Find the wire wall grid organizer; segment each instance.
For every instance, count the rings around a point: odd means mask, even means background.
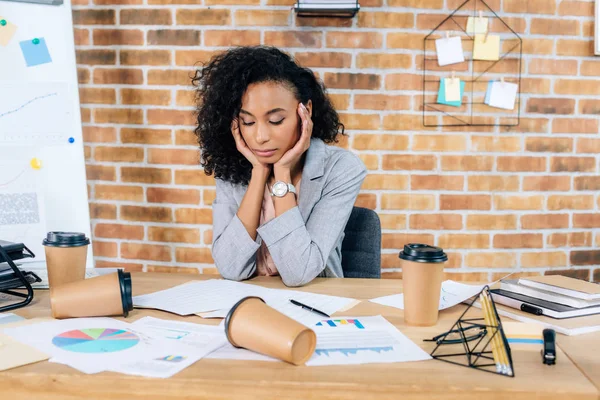
[[[332,17],[353,18],[359,10],[360,6],[358,0],[297,0],[297,2],[294,6],[294,9],[299,17]]]
[[[466,0],[453,12],[438,25],[424,38],[423,51],[423,88],[422,101],[423,125],[427,127],[452,126],[518,126],[520,121],[521,95],[522,38],[483,0]],[[475,41],[474,30],[467,31],[467,21],[469,17],[474,18],[487,18],[487,26],[486,41],[488,33],[500,36],[499,58],[494,61],[473,59],[473,49]],[[514,108],[510,110],[493,107],[485,103],[489,80],[513,83],[517,85]],[[439,67],[436,50],[436,40],[450,34],[461,37],[461,43],[465,43],[464,61]],[[436,100],[442,80],[451,76],[459,78],[464,84],[460,106],[456,107],[451,105],[439,104]]]

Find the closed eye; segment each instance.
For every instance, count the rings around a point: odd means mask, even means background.
[[[254,122],[248,122],[248,123],[242,120],[242,125],[246,126],[250,126],[254,124]]]
[[[280,119],[282,120],[276,121],[268,121],[272,124],[275,125],[279,125],[283,122],[285,118]]]

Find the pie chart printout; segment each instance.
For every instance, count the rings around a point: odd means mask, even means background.
[[[141,339],[135,334],[126,330],[121,329],[99,328],[73,330],[61,333],[52,339],[53,344],[63,350],[80,353],[111,353],[125,350],[137,345]]]

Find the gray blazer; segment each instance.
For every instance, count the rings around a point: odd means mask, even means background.
[[[247,189],[247,185],[235,184],[216,179],[216,197],[213,203],[213,232],[212,255],[219,273],[226,279],[241,280],[253,277],[256,272],[256,254],[262,242],[265,242],[282,279],[287,286],[302,286],[317,277],[343,277],[341,262],[341,248],[345,227],[366,174],[366,168],[360,159],[349,151],[325,144],[322,140],[313,138],[307,152],[301,180],[298,206],[258,227],[256,240],[252,240],[236,213]]]

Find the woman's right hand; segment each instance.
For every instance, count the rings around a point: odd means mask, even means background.
[[[237,150],[250,162],[254,170],[264,172],[270,172],[272,166],[268,164],[261,163],[247,145],[241,134],[239,127],[239,121],[236,117],[232,122],[231,129],[236,145]]]

